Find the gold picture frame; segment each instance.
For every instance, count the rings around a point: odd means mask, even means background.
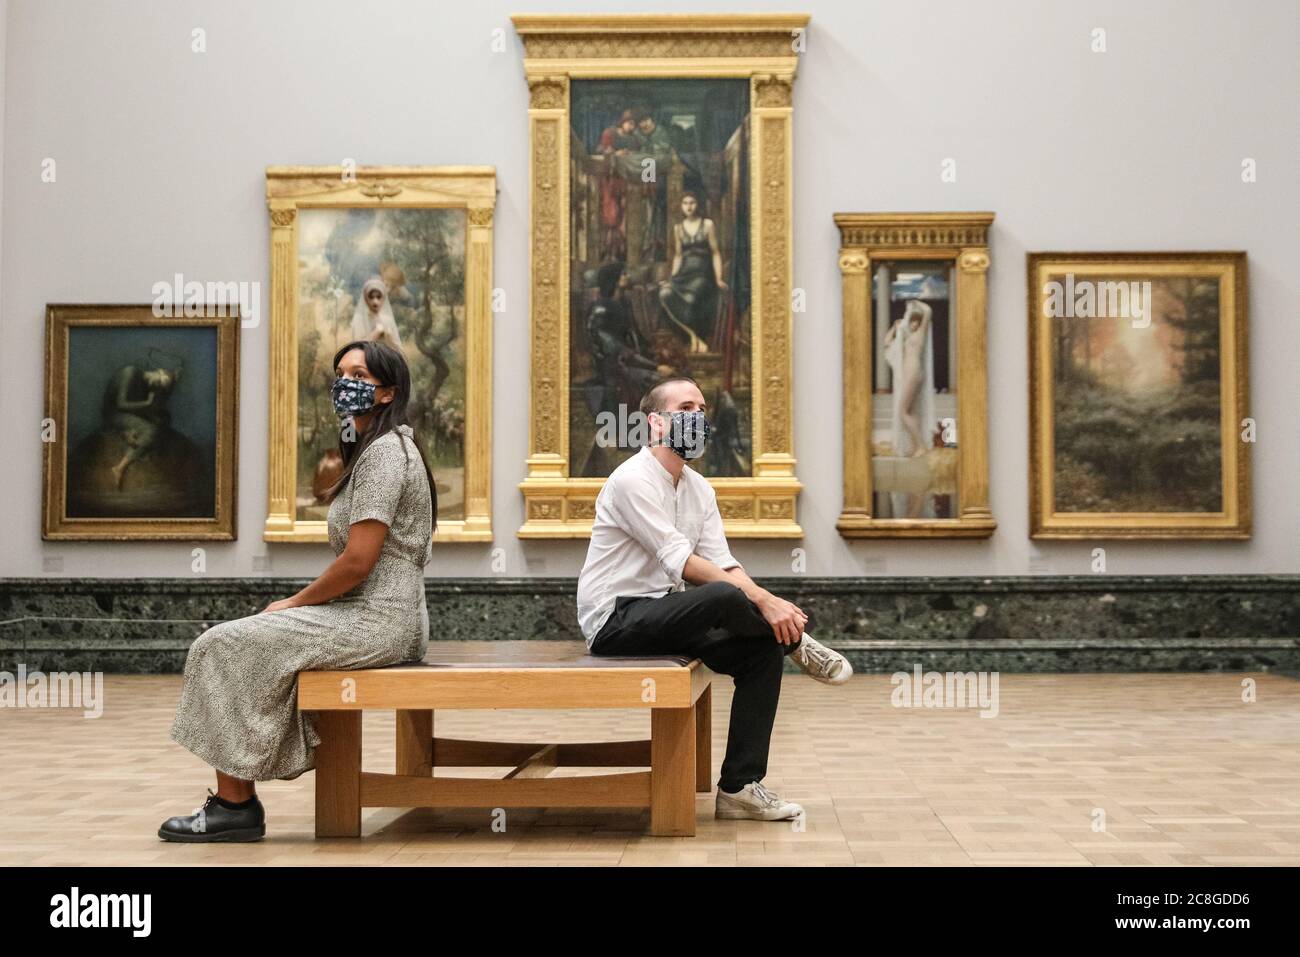
[[[995,215],[990,212],[930,212],[926,213],[838,213],[833,216],[841,237],[839,261],[842,287],[844,423],[843,428],[843,506],[836,527],[844,538],[975,538],[991,536],[997,527],[989,506],[987,435],[987,274],[990,264],[988,232]],[[873,367],[877,359],[872,288],[876,270],[895,262],[949,263],[947,328],[955,333],[955,367],[948,372],[956,381],[955,423],[946,426],[957,446],[930,449],[921,460],[931,476],[942,474],[957,499],[954,517],[881,517],[873,507],[876,461],[874,443]],[[939,487],[933,477],[927,480],[926,490]]]
[[[743,538],[801,538],[795,504],[800,490],[793,451],[791,334],[792,252],[792,89],[802,37],[810,18],[805,14],[519,15],[511,18],[525,49],[524,70],[530,93],[530,172],[531,418],[527,476],[521,484],[526,518],[517,535],[524,539],[588,538],[603,477],[570,477],[570,197],[569,174],[571,81],[583,80],[738,79],[748,81],[748,128],[753,146],[747,181],[752,329],[752,450],[750,476],[711,477],[727,536]]]
[[[43,426],[43,540],[199,540],[228,541],[236,539],[236,480],[238,455],[239,305],[188,305],[167,310],[175,315],[157,315],[152,304],[47,304],[46,312],[45,422]],[[168,408],[174,391],[195,388],[178,410]],[[175,502],[178,513],[144,514]],[[70,388],[96,389],[71,402]],[[166,369],[167,383],[153,379]]]
[[[1248,539],[1251,533],[1250,442],[1242,440],[1249,409],[1246,252],[1193,252],[1028,252],[1030,536],[1035,539]],[[1113,503],[1125,497],[1162,508],[1059,509],[1058,484],[1064,497],[1085,504]],[[1058,378],[1073,390],[1066,406],[1071,420],[1058,423]],[[1099,440],[1089,441],[1089,422],[1105,413],[1107,425]],[[1104,452],[1121,460],[1109,468],[1092,460]],[[1188,500],[1218,504],[1219,508],[1185,509]],[[1218,445],[1203,440],[1207,430],[1217,431]],[[1093,304],[1081,309],[1088,287],[1091,283]],[[1153,502],[1152,489],[1158,487],[1162,500]],[[1157,446],[1160,435],[1173,440]]]
[[[301,520],[297,511],[299,348],[299,211],[323,209],[462,209],[465,215],[464,258],[464,331],[463,518],[439,518],[435,542],[491,542],[491,408],[493,220],[497,188],[493,166],[424,167],[410,166],[275,166],[266,168],[266,187],[271,239],[271,315],[268,512],[262,537],[268,542],[323,542],[329,540],[325,520]]]

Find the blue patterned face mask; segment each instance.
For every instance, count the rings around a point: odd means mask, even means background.
[[[704,411],[696,411],[675,411],[668,415],[669,423],[668,431],[661,440],[661,444],[669,448],[684,460],[696,459],[703,454],[710,430],[710,426]]]
[[[362,380],[339,377],[334,382],[331,388],[331,396],[335,410],[340,419],[346,419],[358,413],[371,409],[375,403],[376,384]]]

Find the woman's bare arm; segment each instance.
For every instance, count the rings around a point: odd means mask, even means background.
[[[706,231],[712,254],[712,259],[716,283],[721,288],[726,288],[723,272],[723,263],[719,244],[717,240],[713,220],[705,220]]]
[[[369,519],[350,525],[347,547],[336,557],[321,575],[295,595],[271,603],[262,611],[267,612],[308,605],[323,604],[340,596],[367,579],[378,559],[390,528],[382,522]]]

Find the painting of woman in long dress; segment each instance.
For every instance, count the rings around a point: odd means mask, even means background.
[[[682,219],[674,225],[672,234],[673,256],[671,277],[660,286],[659,298],[664,314],[687,338],[690,353],[707,352],[716,327],[719,292],[727,289],[723,271],[722,257],[713,220],[700,216],[697,196],[691,192],[684,192],[681,199]]]

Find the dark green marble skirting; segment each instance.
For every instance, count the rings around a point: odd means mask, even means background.
[[[763,578],[763,585],[800,605],[810,616],[809,632],[848,655],[858,670],[891,673],[921,665],[924,670],[999,670],[1024,672],[1267,671],[1300,674],[1300,576],[916,578]],[[0,579],[0,671],[15,672],[20,662],[30,670],[171,673],[182,671],[189,642],[213,623],[255,613],[272,600],[294,593],[307,582],[299,579],[40,579]],[[575,579],[488,578],[428,579],[427,592],[434,639],[578,639],[574,605]]]

